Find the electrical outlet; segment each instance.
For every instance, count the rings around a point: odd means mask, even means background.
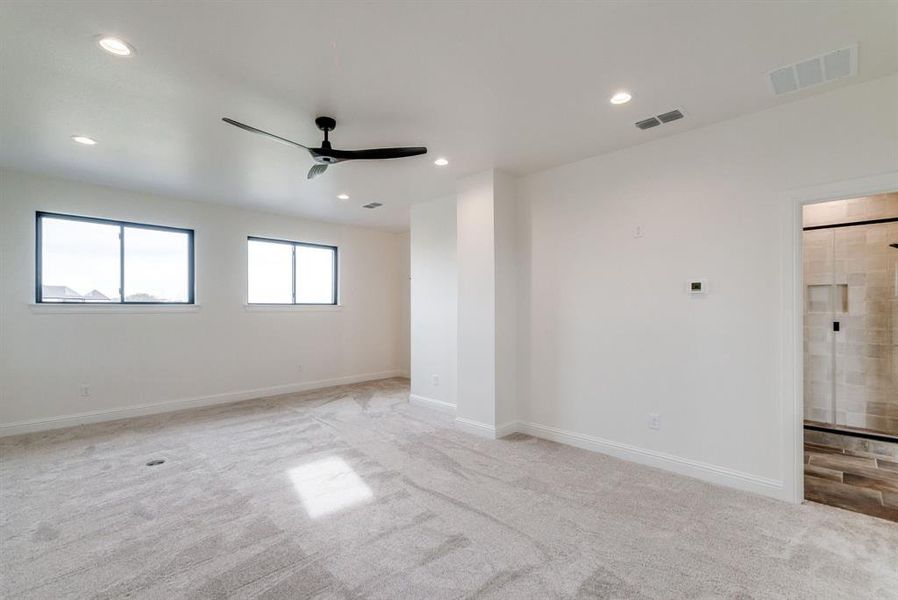
[[[90,386],[83,383],[80,387],[80,396],[83,397],[89,397],[90,395]]]
[[[301,364],[297,364],[297,370],[298,372],[302,372],[303,370],[303,365]]]
[[[649,413],[649,428],[655,430],[659,430],[661,427],[660,414],[656,413]]]
[[[433,374],[432,377],[432,384],[435,386],[439,386],[439,377],[437,374]]]
[[[635,238],[639,238],[643,237],[644,233],[643,226],[641,225],[636,225],[634,228],[633,233],[633,237]]]

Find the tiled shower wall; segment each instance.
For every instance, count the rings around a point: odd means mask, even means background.
[[[898,435],[898,249],[889,245],[898,242],[898,222],[804,231],[805,311],[804,335],[805,349],[805,417],[811,420],[869,429]],[[898,217],[898,192],[887,194],[804,206],[804,227]],[[833,332],[833,321],[840,322],[840,332]]]

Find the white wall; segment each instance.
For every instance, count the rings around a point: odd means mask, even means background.
[[[456,198],[451,197],[412,206],[410,214],[411,234],[411,387],[412,401],[427,403],[445,408],[456,407],[457,315],[456,220]],[[433,384],[432,375],[438,375],[438,384]]]
[[[493,192],[495,257],[495,297],[496,391],[495,396],[496,426],[500,434],[513,426],[518,417],[516,380],[517,352],[518,257],[520,250],[517,233],[519,225],[517,218],[517,206],[520,202],[517,192],[516,179],[504,172],[495,171]]]
[[[784,478],[782,403],[786,401],[782,383],[789,376],[784,333],[788,279],[782,268],[790,248],[788,190],[895,170],[898,160],[898,77],[894,76],[818,95],[762,112],[528,176],[520,185],[529,218],[520,235],[530,243],[521,255],[521,281],[526,293],[518,352],[525,362],[519,392],[523,419],[534,433],[613,452],[709,478],[775,495]],[[708,278],[711,292],[704,298],[690,298],[683,286],[689,278]],[[661,430],[648,429],[648,413],[661,413]],[[632,236],[637,224],[645,230],[642,238]]]
[[[457,196],[414,206],[411,212],[411,225],[413,276],[412,295],[412,362],[411,401],[444,409],[455,408],[456,423],[467,431],[489,437],[501,436],[513,431],[517,419],[516,374],[517,365],[518,231],[516,180],[507,173],[492,170],[460,179]],[[433,384],[432,375],[439,375],[439,385]]]
[[[402,336],[403,280],[406,276],[407,235],[328,224],[221,206],[136,193],[4,170],[0,172],[0,397],[0,433],[141,413],[219,400],[237,399],[332,383],[396,375],[406,371]],[[98,314],[50,314],[28,305],[34,302],[34,222],[36,209],[191,228],[195,229],[197,312],[122,314],[112,310]],[[318,310],[292,309],[256,312],[246,310],[246,235],[264,236],[339,245],[342,308]],[[90,398],[79,397],[80,385],[90,385]],[[66,420],[58,418],[94,412],[101,414]],[[166,406],[146,406],[182,400]]]
[[[403,376],[410,377],[410,354],[411,350],[410,311],[411,294],[410,285],[411,276],[410,231],[397,234],[400,246],[399,262],[401,270],[400,277],[400,311],[398,345],[398,364]]]
[[[457,201],[458,339],[457,386],[458,394],[457,421],[481,427],[494,428],[496,423],[496,353],[495,241],[494,210],[494,170],[462,178],[457,185]]]

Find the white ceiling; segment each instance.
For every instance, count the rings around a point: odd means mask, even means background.
[[[334,221],[404,229],[409,205],[453,192],[456,177],[494,167],[525,173],[648,141],[848,84],[898,72],[898,2],[277,2],[231,2],[3,2],[0,6],[0,164],[110,185]],[[312,182],[304,178],[312,162],[307,154],[222,124],[225,115],[307,144],[317,144],[321,135],[312,122],[316,115],[334,115],[339,124],[332,137],[335,147],[348,149],[392,145],[427,145],[431,153],[419,158],[339,164]],[[775,99],[765,75],[773,68],[859,42],[859,76],[850,80]],[[94,42],[99,34],[120,36],[138,49],[134,57],[123,59],[102,52]],[[637,131],[634,121],[678,107],[688,118],[653,130]],[[629,105],[611,106],[607,99],[621,87],[635,95]],[[94,136],[100,144],[88,148],[69,141],[73,133]],[[436,156],[449,157],[449,167],[434,167]],[[374,200],[385,206],[373,211],[359,207]],[[334,198],[343,191],[352,197],[344,203]]]

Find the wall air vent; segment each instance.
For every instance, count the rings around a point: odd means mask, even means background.
[[[840,79],[857,75],[857,45],[853,45],[773,70],[768,73],[771,87],[775,95],[781,95],[812,87]]]
[[[362,206],[363,208],[370,209],[374,209],[379,207],[382,206],[382,203],[376,202],[372,202]]]
[[[656,117],[650,117],[652,118],[645,119],[635,123],[635,126],[640,129],[648,129],[660,125],[661,123]]]

